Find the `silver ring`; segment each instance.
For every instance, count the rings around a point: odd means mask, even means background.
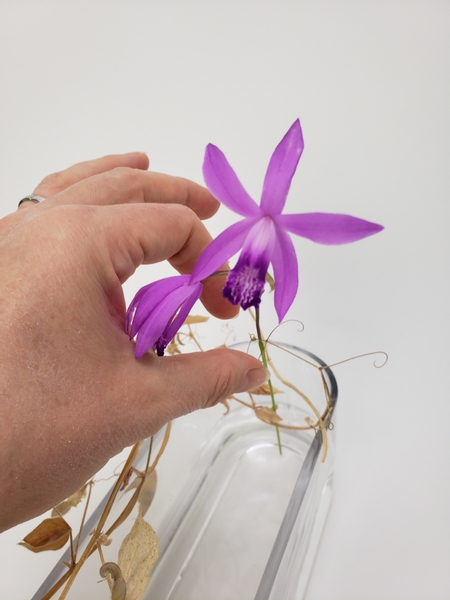
[[[29,195],[20,200],[20,201],[18,204],[18,208],[20,207],[22,203],[29,201],[36,203],[39,203],[45,200],[46,199],[41,196],[35,195]]]

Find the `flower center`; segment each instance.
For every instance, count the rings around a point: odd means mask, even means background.
[[[244,310],[252,306],[256,307],[260,305],[261,296],[265,282],[264,278],[261,278],[261,270],[250,265],[246,265],[237,270],[237,268],[229,272],[226,284],[223,290],[223,295],[234,305],[240,304]]]

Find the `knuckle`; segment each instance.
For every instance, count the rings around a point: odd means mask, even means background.
[[[235,379],[233,370],[231,366],[222,364],[219,371],[211,393],[207,400],[207,407],[212,406],[225,399],[232,394],[233,390],[234,379]]]
[[[54,194],[63,189],[66,184],[66,180],[64,172],[55,172],[48,175],[44,178],[36,189],[35,192],[42,190],[51,190]]]
[[[123,166],[119,166],[114,168],[109,172],[111,175],[120,179],[135,179],[137,176],[137,170],[129,167]]]

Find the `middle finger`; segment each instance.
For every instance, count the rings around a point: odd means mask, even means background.
[[[124,154],[108,155],[101,158],[78,163],[62,171],[54,173],[45,177],[41,183],[34,189],[33,194],[41,196],[45,198],[50,198],[73,185],[92,176],[106,172],[119,167],[126,167],[138,169],[147,170],[149,165],[149,160],[146,154],[138,152]]]

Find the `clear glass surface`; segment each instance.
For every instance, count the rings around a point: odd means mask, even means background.
[[[257,418],[253,409],[232,400],[230,411],[198,427],[198,422],[208,411],[186,416],[175,426],[169,446],[171,453],[158,470],[158,490],[146,518],[157,532],[160,544],[160,557],[153,572],[144,600],[300,600],[304,594],[331,498],[334,449],[333,431],[327,431],[328,453],[323,463],[323,437],[320,429],[279,429],[282,449],[280,455],[275,428]],[[273,376],[273,384],[281,393],[276,393],[277,411],[284,425],[305,426],[305,418],[317,419],[303,399],[285,383],[292,384],[308,397],[322,414],[328,404],[319,370],[313,367],[325,365],[317,357],[292,346],[269,347],[271,361],[281,379]],[[331,417],[337,398],[337,385],[329,368],[324,373],[331,403]],[[34,598],[40,598],[58,576],[56,567]],[[239,344],[233,348],[258,354],[257,344]],[[257,405],[271,406],[268,395],[252,395]],[[144,447],[137,469],[145,468],[146,452]],[[238,394],[238,398],[247,403],[252,403],[249,394]],[[82,584],[78,583],[73,590],[84,594]],[[88,523],[85,533],[93,529]],[[175,495],[169,492],[178,489]]]

